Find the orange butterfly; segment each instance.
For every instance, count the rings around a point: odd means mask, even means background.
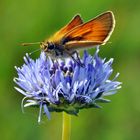
[[[32,43],[23,43],[22,45],[26,46],[31,44],[35,44],[39,43],[40,44],[40,48],[48,55],[55,58],[69,56],[73,58],[73,54],[75,54],[77,49],[84,49],[94,47],[98,45],[104,45],[109,39],[114,29],[115,25],[115,21],[113,13],[110,11],[106,11],[108,12],[103,13],[100,15],[89,21],[85,23],[84,24],[80,16],[81,15],[76,15],[67,25],[62,28],[51,37],[48,39],[42,42]]]

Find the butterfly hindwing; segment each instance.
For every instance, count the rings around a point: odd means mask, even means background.
[[[70,51],[70,49],[73,50],[80,49],[89,48],[93,48],[95,46],[96,48],[97,45],[101,45],[104,43],[101,41],[69,41],[71,42],[67,42],[65,45],[65,48],[69,49]]]

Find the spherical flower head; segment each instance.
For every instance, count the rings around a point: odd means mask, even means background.
[[[24,58],[25,64],[21,67],[16,67],[17,72],[19,77],[14,78],[15,83],[20,87],[15,87],[15,89],[25,96],[22,101],[22,105],[25,107],[32,106],[37,106],[40,108],[38,120],[40,123],[42,111],[48,116],[50,120],[50,112],[57,111],[55,112],[60,112],[64,111],[69,114],[77,115],[80,109],[86,108],[99,107],[98,102],[110,102],[106,99],[104,97],[115,93],[120,87],[121,82],[115,81],[119,74],[116,74],[113,80],[109,80],[111,73],[112,75],[113,70],[111,66],[114,59],[107,61],[105,59],[101,59],[98,55],[99,49],[98,47],[93,57],[85,50],[83,56],[80,60],[85,66],[81,66],[75,61],[71,58],[63,60],[57,60],[53,61],[50,57],[46,57],[46,53],[42,52],[39,58],[35,60],[31,59],[27,53]]]

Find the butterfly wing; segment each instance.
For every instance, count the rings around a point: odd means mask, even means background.
[[[79,49],[90,48],[96,47],[98,45],[103,45],[103,42],[101,41],[71,41],[65,44],[65,48],[73,50]]]
[[[89,47],[97,45],[101,45],[105,44],[108,40],[111,34],[112,33],[115,26],[115,21],[114,16],[112,12],[108,11],[109,12],[104,13],[93,19],[88,22],[87,22],[76,27],[72,30],[67,33],[64,37],[63,39],[63,43],[64,43],[66,48],[73,49],[81,48],[89,46]]]
[[[62,28],[51,37],[47,40],[45,41],[55,42],[56,43],[60,43],[60,42],[66,33],[68,32],[77,26],[83,23],[82,19],[81,19],[80,15],[76,15],[67,25]]]

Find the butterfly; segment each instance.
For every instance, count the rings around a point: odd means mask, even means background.
[[[53,58],[67,57],[69,56],[73,58],[74,60],[76,59],[72,56],[75,54],[77,54],[77,59],[78,57],[77,50],[81,49],[85,49],[94,47],[100,45],[104,45],[109,39],[114,29],[115,25],[115,20],[113,12],[109,11],[108,11],[104,13],[103,13],[92,19],[87,22],[83,23],[83,20],[82,20],[80,15],[78,15],[74,16],[72,20],[65,26],[58,31],[52,36],[44,41],[40,42],[32,43],[24,43],[21,45],[28,46],[26,45],[36,44],[40,44],[40,47],[47,55],[52,57]]]

